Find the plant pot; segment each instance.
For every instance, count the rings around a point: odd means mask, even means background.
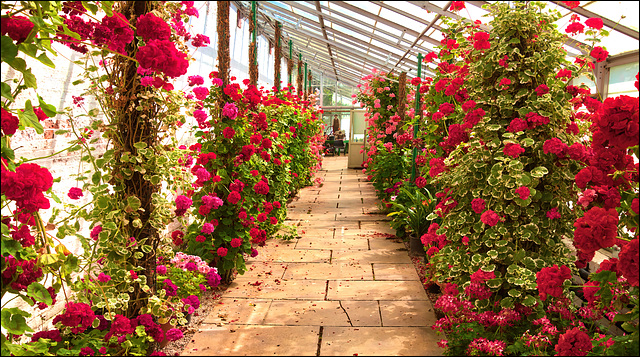
[[[173,328],[175,328],[176,327],[169,322],[165,323],[160,325],[164,333],[165,338],[162,341],[158,342],[158,349],[161,349],[165,347],[170,342],[166,337],[166,335],[167,331]]]
[[[410,236],[409,243],[409,255],[414,257],[425,256],[425,253],[424,246],[421,241],[420,238],[414,236]]]
[[[188,325],[189,324],[191,323],[192,315],[192,314],[190,313],[185,316],[185,317],[187,321]]]

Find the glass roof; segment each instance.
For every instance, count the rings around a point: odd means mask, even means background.
[[[441,30],[443,16],[464,17],[470,21],[479,20],[485,25],[493,19],[480,6],[494,2],[480,1],[466,1],[464,9],[457,14],[447,11],[452,1],[257,1],[259,16],[259,28],[268,27],[260,31],[272,40],[276,21],[283,23],[283,53],[288,53],[288,39],[293,40],[294,54],[301,53],[304,61],[314,70],[337,76],[338,81],[347,85],[356,85],[374,69],[389,72],[407,71],[410,76],[416,74],[417,53],[425,54],[433,50],[443,37]],[[559,31],[563,32],[575,12],[582,21],[594,16],[601,17],[610,33],[600,44],[610,52],[610,61],[628,53],[638,53],[638,1],[581,1],[579,7],[570,9],[560,1],[546,2],[549,9],[558,9],[563,16],[557,23]],[[575,41],[564,44],[569,56],[575,56],[580,52]],[[233,1],[236,6],[250,11],[251,1]],[[585,35],[575,38],[585,44],[587,39]]]

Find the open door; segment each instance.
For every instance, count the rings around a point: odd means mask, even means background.
[[[356,109],[351,111],[351,125],[348,156],[348,168],[361,168],[363,163],[366,159],[366,122],[365,117],[366,109]]]

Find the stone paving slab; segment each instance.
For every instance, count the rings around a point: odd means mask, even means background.
[[[297,279],[298,280],[303,280],[307,279],[312,280],[373,280],[373,275],[371,265],[367,264],[348,263],[347,262],[329,264],[325,263],[289,263],[283,278],[287,280]]]
[[[256,281],[245,279],[238,278],[231,283],[224,296],[231,298],[251,298],[276,299],[323,300],[326,292],[326,281],[316,280],[279,280],[278,282],[265,279],[257,281],[261,285],[255,286]]]
[[[325,327],[323,333],[319,356],[353,356],[357,355],[370,356],[426,356],[441,355],[443,351],[436,345],[440,338],[428,327]]]
[[[332,301],[307,301],[285,300],[274,300],[271,304],[265,319],[264,324],[269,325],[291,325],[298,326],[302,325],[317,326],[381,326],[380,321],[379,307],[377,302],[373,301],[352,301],[348,302]]]
[[[255,299],[231,298],[223,297],[214,307],[207,317],[203,321],[204,324],[214,324],[218,325],[233,324],[262,324],[269,308],[272,302],[270,299]]]
[[[425,300],[427,301],[379,301],[381,315],[382,317],[383,326],[422,326],[429,327],[437,321],[431,301]]]
[[[390,239],[383,237],[376,237],[375,235],[371,235],[369,239],[369,245],[371,250],[383,249],[384,250],[392,250],[403,249],[406,247],[402,241],[397,241],[397,238]]]
[[[412,263],[407,253],[405,252],[394,250],[384,250],[381,249],[377,250],[362,251],[358,250],[334,250],[332,254],[332,262],[345,261],[355,261],[361,263],[395,263],[408,264]]]
[[[247,265],[247,271],[243,274],[238,276],[238,278],[257,279],[273,279],[282,278],[284,274],[287,264],[287,263],[266,261],[267,262],[255,262]]]
[[[328,281],[327,300],[427,300],[428,298],[420,281],[359,281],[337,280]]]
[[[386,264],[374,263],[373,268],[375,280],[418,280],[419,282],[419,277],[413,264]]]
[[[331,257],[331,251],[325,250],[314,250],[280,249],[282,250],[259,251],[259,256],[252,258],[247,258],[247,263],[258,261],[289,262],[329,262]]]
[[[235,326],[230,330],[228,325],[223,327],[214,327],[203,329],[194,335],[193,342],[189,343],[181,355],[217,355],[236,356],[240,355],[269,356],[277,355],[298,356],[315,356],[318,348],[319,327],[313,326]]]
[[[368,240],[364,239],[342,238],[343,239],[325,238],[311,238],[303,237],[298,242],[295,249],[328,249],[361,250],[369,250]]]

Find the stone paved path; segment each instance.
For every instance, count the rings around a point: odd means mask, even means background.
[[[376,233],[393,233],[384,215],[370,213],[376,211],[376,199],[371,183],[365,182],[361,170],[347,169],[346,157],[325,157],[324,169],[316,175],[325,180],[321,188],[311,187],[300,190],[299,199],[289,204],[288,224],[297,225],[301,238],[293,241],[269,240],[258,256],[247,262],[249,269],[243,276],[238,276],[206,319],[185,349],[182,355],[299,355],[303,356],[368,355],[440,355],[442,350],[436,345],[440,338],[429,328],[436,320],[432,305],[422,287],[414,267],[403,245]]]

